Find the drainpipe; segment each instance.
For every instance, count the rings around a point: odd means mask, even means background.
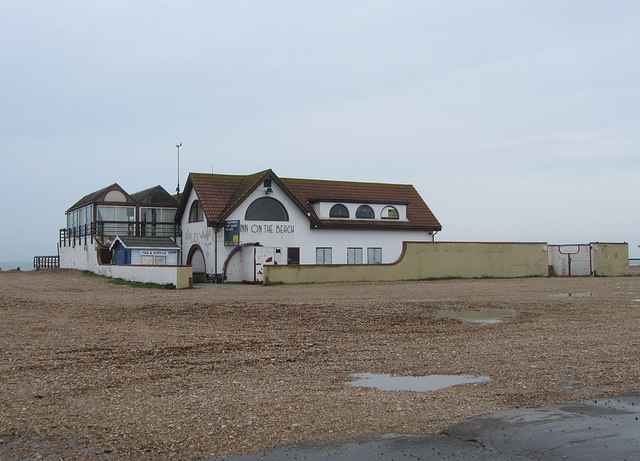
[[[435,231],[433,231],[432,234],[432,241],[436,242],[435,241],[435,236],[439,231],[437,230]]]
[[[218,234],[219,226],[217,225],[215,226],[214,235],[214,262],[215,274],[213,275],[217,276],[218,274]]]

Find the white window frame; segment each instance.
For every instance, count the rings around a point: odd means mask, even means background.
[[[370,264],[382,264],[382,248],[380,247],[368,247],[367,250],[367,263]]]
[[[96,221],[106,221],[103,225],[101,235],[135,235],[136,206],[98,205]],[[113,211],[113,219],[105,219],[100,213],[108,211]],[[127,216],[117,216],[123,214]]]
[[[363,247],[347,247],[347,264],[363,264]]]
[[[316,264],[332,264],[332,247],[316,247]]]
[[[140,227],[142,234],[149,236],[172,236],[174,231],[174,227],[173,223],[176,212],[176,208],[158,207],[140,207],[139,213]],[[146,216],[147,212],[150,212],[150,219]]]

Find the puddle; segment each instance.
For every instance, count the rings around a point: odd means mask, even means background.
[[[586,292],[579,292],[559,293],[555,293],[548,295],[551,297],[556,297],[560,298],[569,297],[584,297],[593,296],[594,292],[592,291],[588,291]]]
[[[355,387],[361,387],[374,388],[385,391],[407,391],[424,392],[437,390],[461,384],[481,383],[490,381],[490,377],[484,376],[460,375],[438,375],[416,376],[402,376],[386,374],[382,374],[361,373],[352,375],[357,380],[345,382],[346,384]]]
[[[501,322],[505,317],[513,317],[516,315],[515,311],[508,309],[475,309],[473,310],[440,310],[436,312],[435,317],[440,318],[447,318],[460,320],[470,322],[490,324]]]

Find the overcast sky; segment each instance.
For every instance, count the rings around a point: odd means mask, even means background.
[[[0,261],[29,260],[35,255],[55,255],[59,229],[65,226],[65,210],[84,195],[116,182],[130,193],[160,184],[173,194],[178,181],[176,143],[182,142],[180,161],[181,189],[189,171],[247,175],[270,167],[278,176],[413,184],[444,226],[436,241],[546,241],[550,243],[629,242],[631,257],[640,256],[640,2],[632,1],[276,1],[23,1],[4,2],[0,15],[0,115],[1,181],[3,188]]]

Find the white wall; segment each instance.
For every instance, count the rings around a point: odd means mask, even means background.
[[[97,266],[97,270],[93,272],[110,277],[130,281],[146,283],[152,283],[161,285],[172,284],[177,287],[180,287],[177,281],[177,267],[173,266],[141,266],[119,265],[104,265],[102,266]]]
[[[182,238],[182,264],[186,264],[190,249],[197,244],[201,247],[205,261],[205,268],[207,273],[215,273],[215,245],[214,245],[216,234],[215,229],[207,227],[206,216],[202,222],[189,223],[189,213],[192,204],[197,198],[194,187],[192,188],[181,220]],[[217,232],[218,239],[224,238],[223,229]],[[218,273],[222,273],[222,267],[219,255],[218,260],[219,264]],[[225,261],[223,256],[222,261]]]
[[[82,243],[75,246],[70,245],[66,246],[62,246],[59,248],[60,258],[60,267],[65,268],[81,270],[88,270],[92,271],[98,265],[97,260],[97,242],[91,243],[89,238],[87,238],[87,244]],[[84,236],[82,239],[84,243]]]
[[[184,268],[173,266],[146,266],[112,265],[99,265],[97,258],[97,242],[92,244],[88,241],[87,245],[66,246],[60,247],[60,267],[69,269],[86,270],[90,272],[115,278],[119,278],[130,281],[159,284],[161,285],[172,284],[179,288],[184,288],[185,283],[180,278],[179,270]]]

